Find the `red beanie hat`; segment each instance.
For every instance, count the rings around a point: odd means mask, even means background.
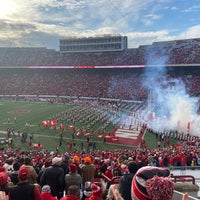
[[[152,200],[164,200],[162,199],[170,200],[172,199],[174,188],[173,182],[170,179],[170,177],[160,177],[156,175],[152,178],[147,180],[146,183],[146,187],[147,193],[151,196]]]
[[[29,176],[30,175],[28,169],[26,168],[22,168],[19,170],[18,177],[19,179],[23,181],[24,180],[26,180]]]
[[[70,164],[69,167],[69,169],[71,173],[75,173],[77,171],[77,167],[76,164]]]
[[[132,183],[132,188],[131,192],[132,200],[161,200],[163,199],[168,200],[172,200],[173,193],[174,189],[173,183],[170,179],[169,174],[170,176],[170,172],[168,168],[163,168],[148,166],[139,169],[133,178]]]
[[[0,186],[3,186],[7,184],[8,180],[8,174],[5,172],[0,172]]]

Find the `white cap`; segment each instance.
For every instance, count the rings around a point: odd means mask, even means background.
[[[62,157],[54,157],[52,160],[52,165],[54,165],[62,161]]]

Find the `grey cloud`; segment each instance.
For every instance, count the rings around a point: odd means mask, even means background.
[[[32,31],[30,30],[35,30],[36,28],[36,26],[30,23],[22,23],[18,22],[16,23],[15,21],[15,23],[11,21],[0,20],[0,26],[1,28],[0,33],[4,31],[12,31],[23,32],[23,31],[27,32],[27,30]]]

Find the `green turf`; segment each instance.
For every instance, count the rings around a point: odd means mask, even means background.
[[[87,119],[89,115],[96,116],[102,111],[87,105],[54,104],[46,102],[22,102],[0,101],[0,131],[6,132],[8,128],[12,129],[13,128],[16,133],[19,129],[21,133],[26,133],[27,137],[26,142],[22,142],[22,138],[17,136],[13,136],[13,142],[11,147],[15,149],[17,148],[22,149],[34,149],[29,144],[30,138],[30,134],[33,134],[33,138],[32,143],[41,143],[44,149],[51,151],[56,151],[56,147],[59,147],[59,151],[60,153],[68,151],[81,150],[81,143],[83,143],[83,148],[86,150],[92,150],[92,147],[88,148],[87,143],[86,137],[82,135],[76,136],[73,141],[72,136],[73,130],[66,130],[66,127],[70,125],[75,127],[78,130],[81,126],[85,131],[91,119]],[[96,135],[98,130],[102,128],[103,121],[99,120],[91,127],[94,131],[94,135],[93,140],[96,144],[96,149],[101,151],[107,149],[132,149],[136,147],[128,147],[121,145],[108,144],[104,143],[102,138],[97,138]],[[62,121],[65,128],[64,134],[58,127],[55,131],[53,128],[48,129],[40,125],[44,120],[51,119],[56,116],[67,112],[68,114],[64,115],[67,119]],[[145,140],[148,148],[152,148],[156,147],[157,140],[153,134],[145,133]],[[110,122],[109,125],[105,128],[105,132],[112,131],[116,126]],[[72,120],[72,118],[68,117],[69,111],[75,116],[76,120]],[[0,137],[7,138],[7,135],[3,133],[0,133]],[[7,145],[0,144],[0,147],[6,148],[9,146]],[[61,134],[63,135],[62,144],[60,144],[60,138]],[[73,144],[70,150],[68,143],[70,142]],[[176,143],[176,140],[171,140],[170,144]],[[31,126],[26,127],[25,124],[29,124]],[[16,123],[13,121],[16,116]],[[7,120],[10,119],[10,122]]]
[[[51,129],[53,128],[48,129],[42,126],[41,125],[44,120],[55,117],[57,113],[60,114],[76,108],[76,111],[83,108],[88,106],[58,104],[31,102],[18,102],[0,101],[0,131],[6,132],[8,128],[12,129],[13,128],[16,133],[19,129],[21,133],[26,133],[28,137],[25,143],[22,141],[21,137],[13,136],[13,142],[11,146],[12,148],[29,149],[33,149],[29,144],[30,139],[29,137],[32,132],[33,138],[32,143],[38,143],[40,142],[43,146],[43,148],[51,151],[55,151],[57,146],[59,147],[59,152],[71,151],[76,150],[81,150],[81,141],[83,144],[83,148],[87,150],[88,149],[86,138],[82,135],[76,136],[73,141],[72,136],[73,130],[66,130],[66,127],[70,125],[74,126],[77,130],[81,127],[85,127],[83,128],[86,129],[86,123],[80,122],[78,120],[74,122],[66,120],[63,121],[63,125],[65,126],[65,130],[63,134],[58,126],[57,130]],[[115,145],[105,144],[102,138],[95,137],[97,130],[101,128],[102,124],[100,120],[93,126],[94,134],[94,140],[96,144],[96,148],[100,150],[109,149],[119,149],[132,148],[121,145]],[[110,124],[106,129],[107,132],[114,130],[114,125]],[[86,114],[79,112],[81,113],[77,113],[77,116],[82,116],[79,118],[83,119],[87,117]],[[60,138],[61,132],[63,136],[62,144],[60,147]],[[68,141],[73,143],[72,149],[69,148]],[[8,136],[5,134],[0,134],[0,136],[5,138]],[[0,146],[6,148],[8,145],[2,145]],[[25,124],[29,124],[31,126],[26,127]],[[13,121],[16,116],[16,123]],[[10,122],[7,120],[10,119]],[[92,147],[88,148],[92,149]]]

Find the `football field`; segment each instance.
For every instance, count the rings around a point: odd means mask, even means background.
[[[92,149],[96,148],[101,150],[103,149],[128,148],[122,145],[114,145],[105,143],[102,137],[98,137],[99,132],[104,126],[104,131],[107,132],[111,131],[115,128],[115,124],[105,122],[105,118],[104,116],[105,110],[100,110],[95,107],[91,107],[91,105],[69,104],[58,104],[46,102],[30,102],[0,101],[0,124],[1,138],[8,138],[8,130],[9,132],[9,137],[12,137],[12,141],[11,148],[30,149],[34,149],[34,145],[38,143],[42,145],[42,148],[52,151],[59,149],[60,152],[64,152],[70,150]],[[92,130],[93,134],[92,139],[90,138],[95,145],[96,146],[88,146],[88,137],[83,134]],[[52,119],[56,119],[56,125],[45,127],[43,122],[47,121],[50,125]],[[67,127],[73,127],[77,133],[81,130],[84,132],[74,135],[74,130]],[[22,141],[22,134],[26,135],[25,141]],[[64,130],[59,127],[62,122]],[[5,148],[5,144],[1,144],[1,148]],[[102,119],[98,116],[103,115]]]

